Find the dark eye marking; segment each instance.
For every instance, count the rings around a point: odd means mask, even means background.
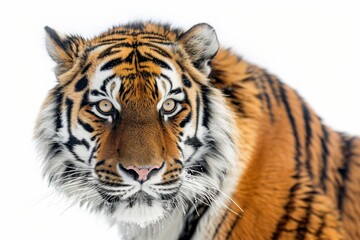
[[[101,95],[99,96],[106,96],[104,93],[100,92],[97,90],[91,90],[91,95],[97,96]]]
[[[79,80],[76,84],[75,87],[75,91],[78,92],[79,92],[85,89],[88,85],[88,81],[86,77],[85,76]]]
[[[185,75],[184,73],[182,76],[182,80],[185,87],[189,88],[192,87],[192,83],[191,82]]]
[[[168,93],[171,94],[177,94],[181,93],[181,89],[179,88],[177,88],[172,90]]]

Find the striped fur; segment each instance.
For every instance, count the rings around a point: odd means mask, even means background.
[[[123,239],[260,239],[360,239],[360,144],[360,139],[343,133],[339,133],[326,126],[310,107],[294,90],[266,71],[243,60],[229,50],[220,48],[214,31],[208,24],[199,24],[185,32],[166,25],[139,22],[113,28],[90,40],[75,36],[62,35],[47,27],[47,50],[57,65],[54,71],[59,82],[50,92],[40,112],[34,135],[44,159],[44,172],[52,185],[75,203],[86,204],[90,209],[108,217],[110,222],[118,226]],[[147,181],[140,183],[124,169],[130,166],[156,166],[161,166]],[[163,106],[166,99],[174,99],[177,105],[172,112],[165,112]],[[112,111],[104,114],[97,104],[104,99],[111,103]]]

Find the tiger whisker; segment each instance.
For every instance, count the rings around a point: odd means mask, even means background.
[[[209,184],[215,189],[221,193],[225,198],[233,203],[239,208],[241,212],[244,212],[242,208],[230,197],[222,191],[213,183],[209,180],[207,176],[200,172],[196,171],[193,172],[196,172],[203,176],[203,178],[202,179],[198,179],[196,180],[200,180],[200,181],[205,179],[209,181],[207,182],[202,181],[204,182],[202,183]]]
[[[239,213],[238,213],[229,207],[222,201],[219,200],[217,195],[213,192],[206,191],[201,189],[202,192],[203,190],[203,194],[200,194],[206,197],[207,198],[211,198],[207,201],[211,202],[215,202],[218,206],[218,207],[222,207],[221,206],[226,208],[232,212],[237,215],[239,215]],[[186,186],[186,182],[185,180],[183,185],[185,189],[186,188],[191,191],[193,191],[193,188],[196,188],[197,186],[193,184],[190,186]],[[215,190],[219,190],[216,188],[214,188],[214,186],[210,185],[211,188]],[[205,181],[204,184],[207,184]],[[208,189],[206,190],[210,190],[212,189]],[[242,210],[241,207],[240,209]],[[200,180],[199,178],[198,180]]]

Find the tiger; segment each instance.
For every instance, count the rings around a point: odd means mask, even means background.
[[[327,126],[302,97],[294,90],[268,71],[245,60],[230,49],[221,47],[214,28],[206,23],[197,24],[186,31],[166,24],[149,21],[139,21],[115,26],[90,39],[75,35],[63,34],[45,26],[47,51],[55,64],[56,84],[50,91],[41,108],[33,134],[41,157],[43,174],[55,191],[67,198],[71,204],[78,204],[107,219],[108,223],[118,229],[120,239],[212,239],[216,240],[321,239],[360,239],[360,138],[342,132],[338,132]]]

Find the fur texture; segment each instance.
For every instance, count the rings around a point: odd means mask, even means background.
[[[40,112],[35,131],[35,137],[44,160],[43,169],[51,184],[75,203],[81,203],[93,210],[108,217],[110,223],[118,226],[123,239],[360,239],[360,200],[360,139],[336,132],[324,125],[304,100],[292,89],[264,70],[244,61],[229,50],[220,48],[214,29],[206,24],[198,24],[186,32],[160,24],[139,22],[113,28],[92,39],[60,34],[46,26],[48,53],[57,64],[55,71],[58,83],[50,92]],[[138,173],[148,168],[149,175],[140,179]],[[110,105],[110,110],[102,108],[102,104]],[[171,110],[164,105],[170,102]]]

